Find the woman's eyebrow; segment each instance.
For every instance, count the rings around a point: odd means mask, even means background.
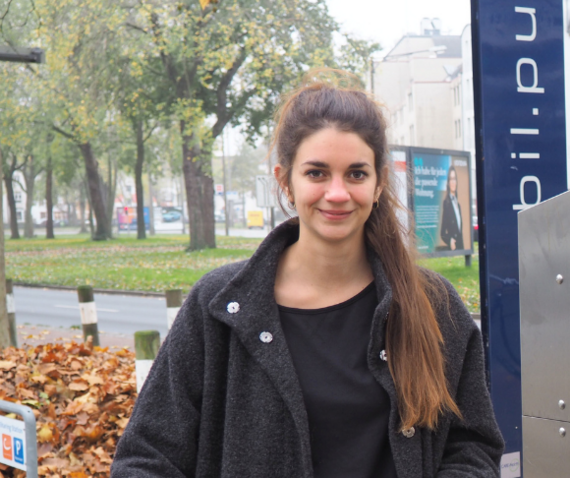
[[[311,166],[315,167],[328,169],[330,166],[326,162],[315,160],[308,160],[301,164],[301,166]],[[365,162],[355,162],[357,163],[353,163],[347,168],[350,169],[357,169],[367,167],[372,168],[372,167],[369,163]]]

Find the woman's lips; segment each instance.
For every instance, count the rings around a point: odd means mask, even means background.
[[[345,219],[350,215],[352,211],[334,210],[319,210],[323,216],[327,219],[332,220],[341,220]]]

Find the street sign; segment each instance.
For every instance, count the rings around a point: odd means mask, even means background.
[[[0,462],[11,467],[26,471],[26,476],[30,478],[38,478],[37,459],[37,448],[36,425],[35,417],[31,409],[26,406],[0,400],[0,410],[5,412],[18,414],[25,419],[23,421],[0,416]]]
[[[502,470],[518,469],[516,475],[504,472],[502,476],[522,476],[518,467],[522,450],[522,433],[519,283],[517,223],[518,212],[563,192],[568,188],[568,176],[565,115],[564,42],[565,29],[562,0],[528,0],[519,4],[508,0],[472,0],[474,90],[476,119],[477,165],[482,327],[486,352],[488,379],[496,416],[506,442],[506,454],[503,458]]]
[[[277,194],[277,183],[274,177],[270,175],[256,175],[256,193],[257,207],[277,207],[276,192]]]

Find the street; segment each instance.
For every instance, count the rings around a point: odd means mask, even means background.
[[[162,339],[167,335],[166,303],[164,298],[156,297],[141,297],[135,296],[95,294],[95,299],[98,316],[98,330],[111,334],[123,334],[132,336],[138,330],[159,330]],[[81,326],[77,295],[76,291],[64,291],[36,288],[14,287],[14,293],[16,305],[16,319],[17,325],[41,325],[68,329],[72,326]]]

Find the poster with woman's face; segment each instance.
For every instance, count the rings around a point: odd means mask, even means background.
[[[420,253],[431,254],[442,252],[462,254],[469,253],[472,249],[470,178],[469,160],[466,156],[426,153],[415,150],[412,154],[414,186],[414,211],[417,240],[417,246]]]

